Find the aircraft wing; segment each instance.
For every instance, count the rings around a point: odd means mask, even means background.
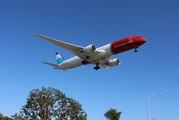
[[[76,53],[76,52],[81,50],[84,48],[81,46],[79,46],[65,42],[51,38],[43,35],[37,34],[34,35],[37,36],[46,40],[58,46],[70,51],[74,53]]]
[[[90,55],[88,53],[88,55],[85,53],[81,52],[85,47],[80,46],[72,44],[58,40],[52,38],[39,34],[35,34],[35,36],[37,36],[46,40],[56,45],[69,51],[73,53],[82,59],[87,58],[85,57]],[[96,52],[91,52],[91,54],[93,54],[94,57],[96,55],[102,52],[98,50],[94,51]]]

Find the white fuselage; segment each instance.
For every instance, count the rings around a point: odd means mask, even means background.
[[[91,57],[87,60],[90,61],[90,63],[95,64],[95,61],[103,60],[107,60],[104,58],[109,58],[109,57],[114,54],[112,54],[110,46],[112,44],[109,44],[105,45],[96,49],[96,51],[99,51],[99,54],[93,54],[93,57]],[[66,60],[60,64],[59,65],[59,66],[54,69],[62,69],[64,70],[73,68],[83,65],[81,62],[84,60],[82,59],[77,56],[70,58]]]

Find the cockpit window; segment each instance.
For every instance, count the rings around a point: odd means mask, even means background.
[[[137,36],[137,38],[142,38],[139,36]]]

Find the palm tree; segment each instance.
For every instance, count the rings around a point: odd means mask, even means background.
[[[116,109],[109,108],[111,109],[107,111],[104,115],[108,120],[119,120],[120,118],[120,116],[122,112],[117,112]]]

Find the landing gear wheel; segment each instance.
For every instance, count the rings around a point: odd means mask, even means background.
[[[85,65],[89,62],[85,59],[89,59],[91,57],[87,56],[85,58],[81,63],[81,64]]]
[[[88,62],[89,61],[83,60],[81,63],[84,65],[86,65]]]
[[[137,52],[137,49],[134,49],[134,52]]]
[[[101,69],[99,68],[101,67],[97,66],[93,68],[96,70]]]

